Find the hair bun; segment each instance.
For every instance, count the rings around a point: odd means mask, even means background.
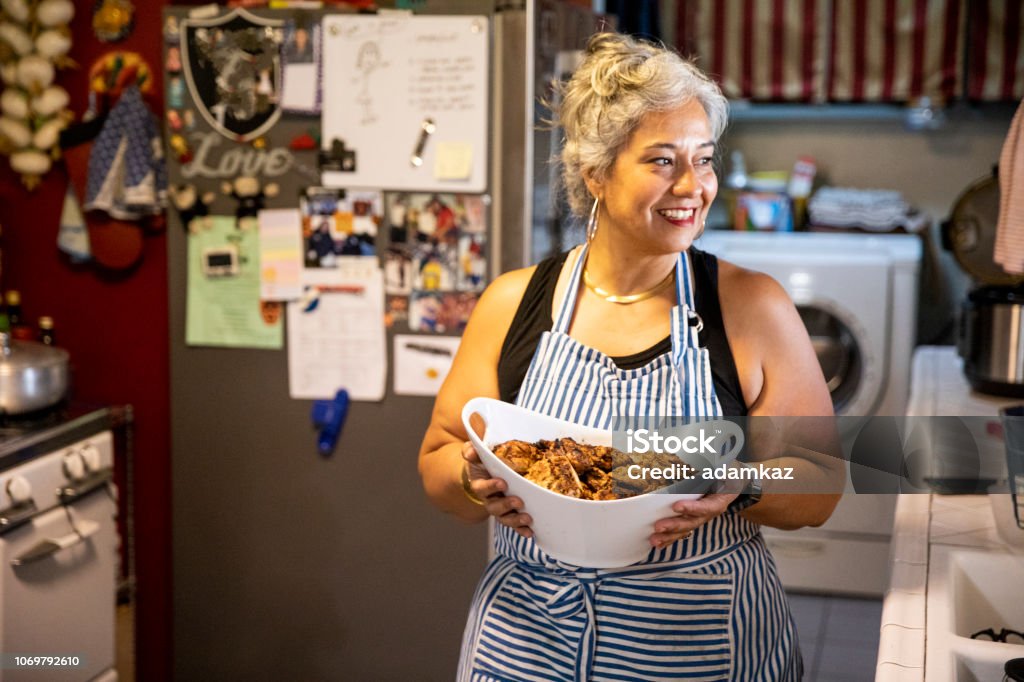
[[[622,34],[604,32],[596,34],[589,39],[586,52],[593,68],[590,77],[590,85],[596,95],[603,97],[613,97],[622,90],[644,83],[649,75],[648,60],[657,55],[655,48],[649,44]]]

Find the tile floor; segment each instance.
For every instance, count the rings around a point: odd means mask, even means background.
[[[882,605],[881,600],[790,594],[789,599],[797,626],[805,668],[804,679],[810,682],[869,682],[874,679],[879,640]]]

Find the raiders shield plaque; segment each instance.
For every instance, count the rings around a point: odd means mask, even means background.
[[[259,17],[241,8],[237,8],[221,16],[205,19],[185,18],[180,23],[182,69],[193,104],[207,122],[219,133],[239,142],[257,138],[271,128],[281,115],[280,101],[281,69],[280,49],[283,21]]]

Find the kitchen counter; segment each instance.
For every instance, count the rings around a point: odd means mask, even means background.
[[[986,648],[1012,646],[968,641],[958,651],[948,627],[953,595],[949,570],[939,570],[937,563],[960,550],[997,558],[1007,557],[1024,567],[1024,548],[1011,546],[998,534],[989,495],[946,496],[934,495],[903,495],[897,505],[892,548],[892,574],[883,605],[876,682],[920,682],[936,680],[986,679],[982,677],[954,677],[952,667],[958,653],[968,656],[967,646]],[[1020,650],[1007,652],[1005,659],[1024,655],[1024,647],[1015,647]],[[1007,495],[996,495],[996,502],[1011,504]]]
[[[977,417],[998,416],[999,409],[1005,406],[1024,403],[1024,398],[1006,398],[982,394],[972,390],[963,372],[962,362],[954,346],[922,346],[915,349],[911,373],[911,386],[907,412],[908,416],[948,416]]]
[[[968,639],[967,631],[980,629],[965,614],[955,611],[956,590],[975,590],[968,595],[960,594],[962,612],[964,601],[985,605],[985,591],[961,576],[970,572],[963,565],[981,556],[982,565],[1017,567],[1024,571],[1024,530],[1019,543],[1008,543],[997,527],[1013,511],[1007,494],[946,496],[908,493],[898,499],[891,550],[892,573],[884,601],[875,681],[896,682],[922,682],[926,680],[988,680],[993,673],[998,661],[1024,655],[1024,647]],[[992,416],[997,422],[999,408],[1022,400],[991,397],[972,392],[964,377],[956,350],[948,347],[922,347],[915,354],[908,416]],[[989,576],[988,583],[994,583],[999,576]],[[992,509],[1000,510],[999,522]]]

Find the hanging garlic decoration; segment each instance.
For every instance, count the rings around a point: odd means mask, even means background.
[[[4,41],[17,55],[22,56],[31,54],[34,50],[33,42],[28,33],[18,25],[10,22],[0,23],[0,40]]]
[[[71,40],[69,35],[57,29],[48,29],[40,33],[36,39],[36,48],[38,53],[45,58],[51,60],[59,66],[62,66],[61,62],[65,60],[68,52],[71,46]]]
[[[71,0],[43,0],[36,6],[36,18],[40,26],[47,28],[66,26],[69,24],[74,15],[74,7]]]
[[[65,89],[53,84],[57,69],[73,66],[74,62],[67,56],[72,43],[69,24],[74,15],[74,4],[69,0],[0,0],[0,78],[2,85],[0,96],[0,153],[8,156],[11,167],[22,176],[22,182],[30,191],[38,185],[41,177],[50,170],[53,160],[59,157],[59,134],[74,117],[67,108],[70,99]]]
[[[19,89],[5,89],[0,96],[0,110],[5,115],[13,119],[27,119],[29,115],[29,100],[25,93]]]
[[[69,95],[65,89],[56,85],[48,87],[39,94],[31,99],[30,104],[31,111],[40,116],[47,118],[54,116],[68,106],[70,99]]]
[[[29,4],[23,0],[0,0],[0,8],[6,17],[8,17],[18,24],[28,24],[30,16]]]

